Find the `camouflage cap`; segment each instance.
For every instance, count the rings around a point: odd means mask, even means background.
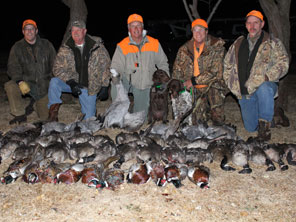
[[[86,25],[84,21],[82,20],[76,20],[71,23],[71,29],[73,26],[84,29],[86,28]]]

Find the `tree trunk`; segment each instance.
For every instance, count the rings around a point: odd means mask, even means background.
[[[83,20],[86,24],[87,18],[87,13],[88,15],[87,7],[84,0],[62,0],[62,1],[65,5],[69,7],[70,11],[70,18],[61,44],[62,44],[69,38],[70,34],[69,30],[71,29],[71,23],[76,20]]]
[[[70,11],[70,18],[66,29],[64,35],[61,45],[70,37],[70,33],[69,31],[71,28],[71,23],[76,20],[83,20],[86,24],[87,18],[87,13],[88,13],[86,5],[84,0],[62,0],[62,1],[65,5],[69,7]],[[73,98],[72,94],[68,93],[63,93],[61,98],[62,98],[63,103],[69,104],[73,103]]]
[[[290,43],[290,20],[289,22],[291,0],[258,0],[267,18],[268,22],[269,32],[282,41],[289,55],[291,62]],[[275,112],[274,116],[275,120],[278,119],[285,119],[289,122],[288,118],[284,115],[284,110],[288,111],[288,95],[287,86],[288,80],[287,75],[282,79],[280,80],[279,84],[278,97],[275,101],[275,109],[274,107]],[[290,124],[285,124],[288,125]]]

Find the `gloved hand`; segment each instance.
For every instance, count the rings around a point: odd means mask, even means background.
[[[81,90],[82,87],[73,79],[71,79],[67,81],[66,84],[68,84],[71,88],[72,93],[74,96],[78,96],[82,93]]]
[[[24,96],[25,95],[30,92],[30,88],[28,84],[24,81],[20,81],[18,84],[21,92]]]
[[[100,101],[104,101],[108,99],[109,94],[108,89],[108,87],[106,87],[102,86],[97,96],[97,97]]]

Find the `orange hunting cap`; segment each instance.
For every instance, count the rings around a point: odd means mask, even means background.
[[[207,29],[208,29],[208,25],[206,21],[202,19],[197,19],[193,21],[192,24],[192,28],[196,26],[196,25],[201,26]]]
[[[253,16],[257,17],[258,18],[262,21],[263,21],[263,16],[261,12],[260,11],[252,10],[252,11],[248,13],[246,17]]]
[[[22,28],[23,30],[25,26],[28,25],[32,25],[36,28],[34,29],[37,29],[37,25],[35,21],[30,19],[25,20],[23,23]]]
[[[137,21],[143,23],[143,19],[142,16],[141,16],[137,14],[133,14],[129,16],[127,22],[127,24],[129,24],[135,21]]]

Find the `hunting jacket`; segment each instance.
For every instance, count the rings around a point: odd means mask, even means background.
[[[54,61],[56,55],[56,51],[51,42],[46,39],[41,38],[37,35],[36,43],[35,43],[34,47],[30,46],[25,39],[21,39],[14,44],[10,51],[7,68],[8,68],[7,73],[10,78],[14,81],[18,82],[22,80],[28,83],[31,89],[30,94],[36,101],[47,95],[50,80],[52,76],[52,69]]]
[[[111,75],[110,70],[110,66],[111,60],[108,52],[104,46],[102,41],[100,37],[91,36],[89,35],[85,35],[93,41],[95,41],[95,43],[91,49],[89,58],[88,67],[88,95],[94,95],[98,93],[102,86],[108,86],[109,84]],[[77,83],[79,79],[79,74],[76,70],[74,53],[68,42],[73,37],[70,37],[60,48],[57,55],[53,68],[53,75],[59,78],[65,82],[73,78]]]
[[[205,44],[204,48],[198,60],[198,62],[200,73],[197,77],[193,77],[194,75],[194,42],[193,38],[180,47],[177,54],[173,67],[173,72],[172,77],[177,79],[186,81],[186,80],[194,78],[195,82],[199,85],[208,85],[212,81],[214,82],[212,86],[214,86],[220,89],[224,90],[227,88],[224,82],[222,77],[223,73],[223,61],[225,53],[224,42],[221,38],[217,38],[210,35],[208,35]]]
[[[289,66],[289,58],[285,48],[282,42],[278,39],[270,35],[266,32],[264,32],[264,36],[261,44],[256,55],[253,65],[251,69],[249,77],[245,84],[249,94],[254,93],[259,86],[265,81],[265,76],[268,76],[269,81],[276,82],[281,78],[287,74]],[[239,81],[238,70],[238,53],[240,46],[242,42],[245,37],[241,35],[230,47],[225,57],[224,64],[224,70],[223,77],[226,83],[230,90],[238,99],[242,98]]]
[[[111,67],[117,71],[122,77],[126,78],[128,82],[130,82],[133,87],[143,90],[151,87],[153,83],[152,80],[153,73],[158,69],[163,69],[169,76],[169,70],[168,61],[167,57],[162,48],[158,40],[149,36],[144,35],[142,43],[139,48],[136,44],[129,36],[125,38],[119,43],[117,45],[114,55],[113,55]]]

